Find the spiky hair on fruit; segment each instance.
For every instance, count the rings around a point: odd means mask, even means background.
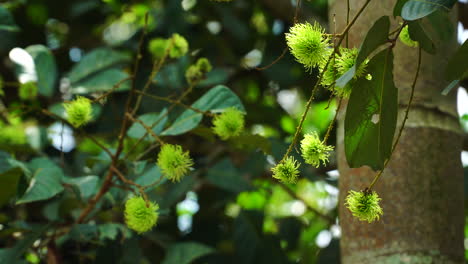
[[[150,201],[146,202],[141,196],[135,196],[128,199],[125,204],[125,208],[124,212],[125,222],[128,227],[133,230],[140,234],[148,231],[152,229],[157,223],[159,215],[158,211],[159,207],[157,204]]]
[[[273,174],[272,177],[279,180],[280,182],[289,183],[296,183],[299,175],[299,171],[298,168],[300,167],[300,163],[293,158],[295,157],[289,156],[283,160],[281,161],[274,167],[271,170]]]
[[[307,164],[309,164],[315,167],[319,167],[322,162],[325,165],[328,160],[330,153],[333,149],[333,146],[328,146],[323,142],[319,138],[318,134],[316,132],[312,132],[305,135],[301,143],[301,148],[302,156]]]
[[[178,182],[187,174],[194,164],[187,150],[185,153],[180,145],[163,144],[157,158],[157,164],[160,169],[165,177],[174,182]]]
[[[74,101],[63,103],[67,116],[67,120],[76,128],[77,128],[86,124],[92,119],[92,109],[91,100],[84,97],[78,96]]]
[[[240,135],[244,129],[245,120],[244,119],[244,113],[234,107],[226,108],[225,111],[218,115],[213,119],[213,132],[221,138],[221,139],[226,140],[233,137]]]
[[[169,52],[169,56],[172,58],[178,58],[183,56],[188,52],[189,46],[187,40],[182,36],[176,33],[175,32],[172,36],[172,42],[173,40],[172,46]]]
[[[299,63],[303,64],[306,70],[310,71],[325,59],[330,45],[329,38],[324,33],[324,29],[317,23],[312,24],[305,22],[307,23],[298,23],[291,27],[289,33],[286,33],[286,40],[291,52]]]
[[[413,40],[410,35],[408,25],[406,25],[402,30],[400,33],[399,38],[400,41],[404,44],[410,47],[416,47],[419,45],[417,41]]]
[[[379,202],[381,199],[375,191],[371,191],[367,189],[366,190],[358,192],[351,190],[346,198],[345,205],[351,212],[353,216],[357,218],[361,221],[366,221],[370,223],[376,220],[379,220],[381,215],[383,215],[383,211],[379,204]]]

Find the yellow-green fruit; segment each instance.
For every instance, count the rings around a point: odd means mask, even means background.
[[[299,63],[303,64],[307,71],[311,71],[313,67],[317,66],[327,58],[329,47],[330,46],[329,39],[324,33],[324,29],[317,23],[313,25],[307,23],[298,23],[291,27],[289,33],[286,33],[286,40],[291,52]]]
[[[125,205],[125,209],[124,213],[126,225],[130,228],[141,234],[150,230],[157,224],[158,217],[159,215],[158,211],[159,207],[157,204],[150,201],[146,202],[142,197],[138,196],[130,198],[126,201]]]
[[[77,128],[88,123],[92,118],[92,110],[91,101],[84,97],[78,96],[74,101],[68,102],[63,104],[67,115],[67,119],[73,126]]]
[[[176,33],[172,35],[172,39],[173,43],[171,50],[170,48],[169,56],[172,58],[178,58],[185,55],[188,51],[189,46],[187,40],[182,36]]]
[[[36,83],[31,81],[29,82],[27,82],[20,85],[18,92],[20,99],[25,100],[31,100],[36,98],[38,92],[38,88]]]
[[[370,223],[376,220],[379,220],[380,216],[383,215],[383,211],[379,204],[379,202],[381,199],[375,191],[363,191],[357,192],[351,190],[346,198],[345,205],[351,212],[353,216],[357,218],[362,221],[366,221]]]
[[[214,133],[224,140],[240,135],[244,129],[244,113],[233,107],[228,108],[222,113],[214,118],[213,123],[213,129]]]
[[[287,183],[296,183],[299,174],[299,170],[298,169],[300,165],[300,163],[295,160],[293,156],[289,156],[275,166],[271,170],[273,173],[272,177],[277,179],[282,182]]]
[[[307,164],[310,164],[315,167],[319,167],[321,162],[325,165],[328,160],[329,154],[333,149],[333,147],[325,145],[319,138],[316,132],[306,134],[304,138],[301,142],[301,148],[302,156]]]
[[[148,49],[153,56],[154,58],[158,59],[163,58],[169,45],[169,41],[166,39],[160,38],[157,38],[150,40],[148,45]]]
[[[180,145],[164,144],[161,149],[158,155],[157,164],[160,169],[165,177],[174,182],[178,182],[183,177],[187,174],[193,165],[193,162],[189,155],[188,151],[184,152]]]

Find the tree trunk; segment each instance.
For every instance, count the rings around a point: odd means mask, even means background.
[[[422,51],[422,64],[409,117],[399,143],[386,170],[374,188],[382,199],[381,204],[384,214],[380,221],[372,223],[362,222],[353,217],[344,204],[344,200],[349,190],[361,190],[369,185],[376,173],[368,167],[348,168],[344,152],[344,128],[343,121],[346,105],[341,110],[337,144],[339,171],[340,204],[339,211],[342,230],[341,247],[342,264],[389,263],[464,263],[464,193],[463,174],[460,156],[462,145],[462,134],[460,130],[456,110],[456,92],[452,91],[447,97],[439,94],[447,84],[442,77],[449,56],[453,54],[457,47],[456,34],[446,44],[436,43],[438,54],[434,57]],[[394,50],[394,81],[399,90],[399,108],[398,131],[408,100],[417,65],[418,49],[406,47],[399,40]],[[349,32],[349,47],[359,47],[368,30],[380,16],[387,15],[392,19],[391,30],[395,29],[401,20],[394,21],[392,13],[395,0],[373,0]],[[341,32],[346,24],[346,0],[334,0],[330,5],[330,27],[333,32],[333,21],[336,20],[336,32]],[[350,0],[350,20],[366,0]],[[452,11],[453,27],[456,33],[455,12]]]

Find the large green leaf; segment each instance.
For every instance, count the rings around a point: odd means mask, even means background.
[[[26,169],[24,165],[20,162],[11,157],[8,153],[0,151],[0,207],[7,203],[11,198],[17,194],[18,185],[20,178],[23,174],[25,169]]]
[[[14,21],[13,17],[9,11],[9,10],[1,6],[0,7],[0,30],[11,31],[15,32],[20,30],[19,28]]]
[[[456,2],[456,0],[409,0],[404,4],[402,8],[401,13],[402,18],[409,21],[419,19],[427,16],[439,9],[449,11]]]
[[[226,108],[231,107],[235,107],[245,112],[244,106],[238,96],[234,93],[227,87],[222,85],[219,85],[211,89],[195,102],[192,105],[192,107],[205,111],[218,112]],[[186,132],[191,130],[197,126],[203,118],[203,114],[196,112],[192,110],[188,109],[181,114],[173,123],[172,125],[161,133],[161,135],[178,135]]]
[[[85,200],[89,198],[96,193],[98,189],[99,177],[97,176],[82,176],[84,177],[69,178],[65,178],[63,181],[68,184],[70,184],[81,199]]]
[[[147,113],[138,117],[138,119],[144,123],[147,127],[152,127],[154,123],[158,121],[158,123],[151,130],[157,135],[159,135],[163,129],[168,119],[167,114],[167,109],[163,109],[160,113]],[[140,123],[136,122],[130,127],[127,133],[129,137],[138,139],[142,137],[146,134],[145,140],[152,141],[156,140],[150,135],[148,135],[147,130]]]
[[[36,171],[35,175],[30,182],[28,188],[23,196],[17,202],[17,204],[27,203],[32,202],[49,199],[53,197],[64,190],[61,182],[64,177],[63,172],[55,168],[41,168]]]
[[[68,76],[72,84],[77,82],[93,74],[106,69],[110,67],[130,61],[131,57],[129,55],[109,49],[105,48],[97,48],[85,55],[78,64],[75,65],[69,73]]]
[[[401,16],[401,11],[404,5],[407,1],[410,1],[408,0],[397,0],[397,2],[395,4],[393,11],[393,15],[394,17]]]
[[[464,75],[464,74],[468,73],[468,40],[465,40],[465,41],[462,45],[456,52],[449,60],[447,67],[445,71],[446,79],[450,81],[455,80],[461,80]]]
[[[129,74],[121,70],[112,68],[101,71],[96,74],[90,76],[90,77],[78,82],[72,83],[72,92],[75,94],[83,94],[97,92],[104,92],[110,90],[115,85],[125,79],[129,78]],[[130,80],[120,83],[119,87],[114,91],[125,91],[130,89]]]
[[[393,54],[391,49],[386,49],[377,54],[368,64],[368,69],[372,77],[371,81],[364,78],[357,80],[355,87],[360,88],[352,90],[347,108],[345,122],[345,151],[347,160],[350,166],[354,168],[367,165],[376,170],[382,169],[385,161],[390,156],[397,118],[397,102],[398,92],[393,80]]]
[[[207,175],[206,179],[212,184],[222,189],[232,192],[236,193],[252,189],[249,183],[245,178],[243,178],[241,173],[237,170],[229,159],[223,159],[209,169]]]
[[[340,87],[344,87],[354,76],[357,68],[364,62],[369,55],[381,45],[386,43],[388,39],[389,29],[390,25],[390,21],[388,16],[382,16],[375,22],[373,26],[369,29],[357,56],[356,60],[356,64],[352,67],[344,74],[336,80],[336,86]]]
[[[162,263],[165,264],[188,264],[193,263],[193,261],[203,256],[213,253],[214,249],[200,243],[192,242],[183,242],[175,244],[169,248],[166,256]]]
[[[42,45],[33,45],[26,48],[26,50],[33,58],[37,75],[37,80],[38,90],[39,94],[49,97],[53,95],[58,73],[57,72],[57,68],[54,56],[53,55],[48,48]]]
[[[437,51],[433,42],[426,33],[422,26],[420,25],[420,21],[409,21],[408,26],[409,33],[411,37],[411,39],[417,41],[422,49],[431,54],[433,54]]]
[[[158,184],[154,186],[154,188],[158,186],[167,181],[167,178],[163,176],[159,168],[159,167],[154,164],[151,164],[145,172],[135,180],[136,183],[144,186],[151,185],[157,182],[159,182]],[[163,177],[162,179],[160,178]]]

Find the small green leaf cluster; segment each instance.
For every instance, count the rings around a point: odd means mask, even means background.
[[[24,83],[20,84],[18,92],[18,96],[23,100],[32,100],[36,98],[37,97],[38,89],[36,82],[31,81]]]
[[[409,32],[408,25],[406,25],[401,31],[399,35],[399,40],[404,44],[410,47],[416,47],[419,45],[418,42],[412,39]]]
[[[187,40],[182,36],[176,33],[174,33],[171,38],[166,39],[164,38],[155,38],[149,41],[148,45],[148,49],[155,59],[160,59],[164,57],[167,53],[170,58],[178,58],[184,56],[188,52],[189,46]],[[171,44],[172,41],[172,46]]]
[[[180,182],[181,178],[185,176],[194,164],[187,150],[185,153],[180,145],[163,144],[157,158],[157,164],[166,178],[174,182]]]
[[[224,140],[240,135],[244,129],[244,113],[233,107],[228,108],[222,113],[216,116],[213,120],[213,128],[214,133]]]
[[[67,116],[67,120],[76,128],[77,128],[86,124],[92,119],[92,111],[91,100],[84,97],[78,96],[74,101],[68,102],[63,104],[66,111]]]
[[[190,66],[187,70],[185,74],[186,79],[189,84],[194,85],[203,79],[206,75],[206,74],[212,70],[212,66],[208,59],[204,58],[199,58],[196,63]]]
[[[370,223],[376,220],[379,220],[380,216],[383,215],[383,211],[379,204],[379,202],[381,199],[375,191],[363,191],[357,192],[351,190],[346,198],[345,205],[351,212],[353,216],[358,218],[361,221],[366,221]]]
[[[304,139],[301,142],[301,148],[302,156],[307,164],[309,164],[315,167],[319,167],[321,162],[325,165],[328,160],[330,153],[333,149],[333,146],[329,146],[320,140],[318,135],[316,132],[312,132],[305,135]]]
[[[141,234],[150,230],[156,225],[159,215],[158,211],[159,207],[157,204],[150,201],[146,201],[140,196],[134,196],[127,200],[125,204],[125,208],[124,213],[126,225],[130,228]]]
[[[286,183],[296,183],[299,175],[299,171],[300,163],[293,158],[295,157],[289,156],[288,156],[274,167],[271,170],[273,174],[272,177],[279,180],[280,181]]]

